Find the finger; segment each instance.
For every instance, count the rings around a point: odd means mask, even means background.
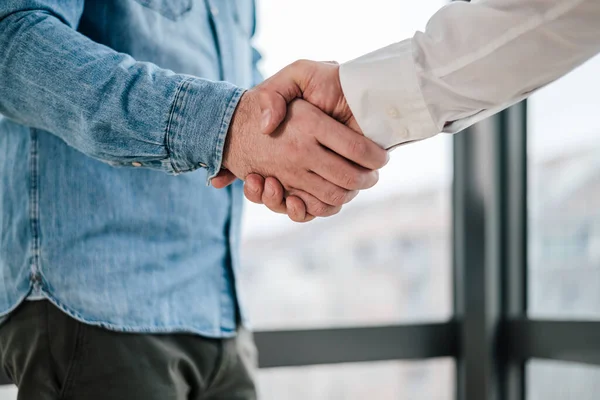
[[[259,105],[261,110],[262,118],[261,127],[264,134],[272,134],[285,118],[287,111],[287,104],[296,98],[302,97],[304,88],[306,81],[305,76],[309,73],[312,63],[307,61],[300,60],[286,67],[257,87],[259,94]]]
[[[263,195],[265,179],[261,176],[257,174],[249,174],[246,178],[244,185],[244,194],[247,199],[252,202],[258,204],[262,204],[262,195]]]
[[[304,202],[299,198],[295,196],[287,196],[286,201],[287,212],[288,216],[292,221],[302,223],[307,222],[315,218],[315,217],[307,213],[306,206]]]
[[[272,212],[287,214],[287,209],[284,197],[285,193],[284,189],[278,180],[271,177],[265,179],[264,191],[261,200]]]
[[[320,148],[313,151],[315,161],[311,163],[311,170],[325,180],[342,188],[351,191],[368,189],[372,187],[378,182],[379,174],[377,170],[372,170],[364,168],[351,162],[330,150],[326,148]],[[321,198],[321,200],[333,205],[341,205],[346,203],[333,203]]]
[[[336,207],[345,204],[347,195],[349,191],[324,178],[313,172],[309,171],[303,175],[302,178],[298,180],[294,186],[296,188],[305,191],[327,205]]]
[[[339,211],[338,208],[345,204],[347,198],[352,196],[349,191],[331,183],[313,172],[309,172],[297,181],[293,188],[288,189],[289,195],[296,196],[303,200],[307,207],[308,213],[317,217],[325,217],[333,215]]]
[[[238,178],[234,174],[227,170],[222,169],[216,177],[212,178],[210,182],[212,186],[218,189],[221,189],[228,186],[234,182]]]
[[[388,152],[371,140],[347,127],[333,120],[329,120],[323,129],[319,129],[314,132],[316,139],[324,146],[343,157],[365,168],[373,170],[381,168],[386,165],[389,160]]]
[[[337,206],[329,204],[321,200],[316,196],[312,194],[307,191],[300,188],[293,188],[289,190],[289,196],[295,196],[302,200],[305,204],[307,213],[316,217],[327,217],[332,216],[338,213],[341,209],[341,205]]]
[[[286,207],[286,211],[291,219],[296,222],[307,222],[315,218],[307,213],[307,212],[305,203],[299,198],[293,195],[289,196],[284,200],[283,196],[279,195],[284,193],[283,187],[276,178],[268,177],[265,181],[265,187],[273,187],[275,194],[271,196],[269,195],[264,196],[264,204],[272,210],[280,211],[282,202]]]

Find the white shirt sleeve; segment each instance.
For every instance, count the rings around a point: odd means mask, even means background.
[[[403,143],[427,138],[442,132],[455,133],[524,99],[535,91],[562,76],[600,52],[600,0],[482,0],[469,3],[460,1],[449,4],[436,13],[429,22],[425,32],[417,32],[414,37],[378,50],[342,65],[340,69],[340,80],[348,103],[360,127],[367,136],[385,148],[390,148]],[[590,90],[600,90],[600,79],[590,83]]]

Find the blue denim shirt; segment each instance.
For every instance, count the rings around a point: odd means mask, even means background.
[[[116,330],[142,332],[189,332],[214,337],[233,336],[237,323],[236,300],[243,318],[243,303],[234,278],[239,266],[238,251],[242,196],[241,184],[219,191],[206,184],[220,169],[224,142],[230,120],[245,87],[250,87],[260,79],[255,67],[258,56],[250,44],[255,24],[253,0],[1,0],[0,5],[0,207],[0,317],[5,317],[25,299],[46,298],[80,321]]]

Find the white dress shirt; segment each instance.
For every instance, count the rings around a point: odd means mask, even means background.
[[[414,37],[378,50],[342,65],[340,69],[340,78],[347,101],[360,127],[366,135],[385,148],[430,137],[442,132],[455,133],[524,99],[540,88],[552,82],[600,52],[600,0],[482,0],[469,3],[460,1],[449,4],[436,13],[428,23],[425,32],[417,32]],[[600,90],[600,70],[597,81],[590,82],[590,90]]]

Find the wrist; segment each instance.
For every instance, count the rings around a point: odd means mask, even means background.
[[[243,160],[245,151],[249,147],[250,137],[253,127],[256,128],[256,116],[260,114],[255,101],[253,101],[253,93],[247,90],[242,96],[233,114],[226,136],[223,151],[223,158],[222,163],[223,167],[231,171],[237,175],[239,168],[236,168],[236,161]],[[244,177],[238,175],[239,179]]]

